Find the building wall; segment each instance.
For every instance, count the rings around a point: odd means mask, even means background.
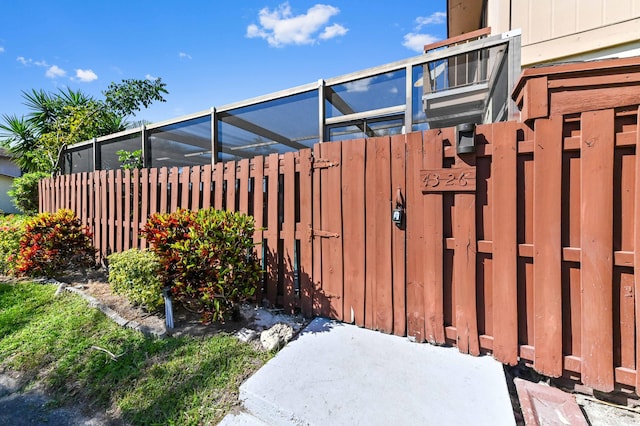
[[[520,28],[522,32],[521,62],[524,67],[546,62],[595,59],[610,56],[634,56],[640,54],[640,0],[489,0],[487,11],[487,25],[491,27],[494,34]]]
[[[7,193],[11,189],[13,178],[9,176],[3,175],[0,174],[0,211],[6,213],[18,213],[20,212],[16,209]]]

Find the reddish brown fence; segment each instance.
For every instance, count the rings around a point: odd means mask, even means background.
[[[259,298],[290,311],[297,309],[308,315],[325,315],[373,329],[439,344],[450,343],[470,354],[488,352],[507,365],[525,359],[544,375],[573,377],[598,390],[631,389],[637,387],[639,321],[635,269],[640,260],[640,199],[636,181],[640,178],[638,111],[640,90],[603,100],[601,91],[612,83],[579,70],[557,71],[551,67],[540,82],[537,69],[526,75],[518,89],[525,123],[508,122],[476,127],[476,153],[457,155],[454,129],[315,145],[313,150],[195,168],[97,172],[42,180],[40,190],[41,210],[72,209],[95,231],[95,243],[103,254],[146,245],[136,235],[149,213],[186,208],[197,209],[211,206],[250,213],[263,228],[254,238],[266,269],[265,285]],[[397,204],[405,207],[406,222],[398,228],[390,218]],[[584,92],[598,89],[596,107],[584,101]],[[609,69],[608,75],[628,83],[634,79]],[[563,100],[561,107],[552,100]]]

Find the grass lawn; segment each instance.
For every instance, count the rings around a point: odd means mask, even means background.
[[[0,370],[22,371],[30,383],[40,382],[60,405],[76,403],[114,413],[129,424],[216,424],[237,400],[238,387],[244,379],[266,362],[270,355],[260,352],[228,335],[201,338],[189,337],[158,339],[148,338],[135,331],[119,327],[98,310],[90,308],[82,298],[66,292],[54,298],[56,286],[28,283],[10,284],[0,282]],[[92,346],[104,349],[117,356],[116,361],[107,353]]]

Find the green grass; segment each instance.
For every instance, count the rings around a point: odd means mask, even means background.
[[[220,335],[204,338],[189,337],[158,339],[148,338],[133,330],[121,328],[106,318],[100,311],[90,308],[82,298],[68,293],[54,298],[55,286],[27,283],[12,284],[0,283],[0,371],[7,369],[23,372],[31,383],[40,382],[62,404],[80,403],[84,405],[117,413],[129,424],[216,424],[237,400],[238,387],[244,379],[264,363],[270,355],[258,352],[229,335]],[[92,349],[92,345],[103,348],[119,356],[115,361],[105,352]]]

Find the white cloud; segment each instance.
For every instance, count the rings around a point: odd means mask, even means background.
[[[49,68],[48,68],[45,74],[46,77],[54,79],[59,77],[63,77],[66,75],[66,71],[62,69],[56,65],[53,65]]]
[[[348,31],[348,29],[339,24],[333,24],[333,25],[326,27],[319,37],[320,39],[327,40],[339,36],[345,35]]]
[[[98,79],[98,77],[93,71],[89,69],[85,70],[80,69],[76,69],[76,78],[82,82],[90,82]]]
[[[40,67],[49,67],[49,64],[45,61],[44,60],[38,61],[34,61],[33,59],[29,58],[28,59],[22,56],[19,56],[15,59],[24,66],[29,66],[34,65]]]
[[[411,50],[418,52],[423,52],[426,44],[432,43],[438,40],[438,38],[434,36],[427,34],[409,33],[404,36],[403,46]]]
[[[0,53],[1,53],[5,52],[5,48],[2,46],[0,46]]]
[[[421,29],[423,26],[427,25],[442,24],[446,22],[446,16],[447,16],[445,12],[436,12],[431,15],[427,17],[420,17],[416,18],[416,23],[418,24],[417,29]]]
[[[191,55],[188,54],[184,52],[179,52],[178,56],[182,59],[187,59],[191,60],[192,59]]]
[[[424,45],[432,43],[440,39],[439,38],[429,34],[421,33],[420,31],[424,26],[433,25],[441,25],[446,23],[447,14],[444,12],[435,12],[429,16],[416,18],[416,27],[414,28],[414,32],[407,33],[404,37],[403,46],[411,50],[422,53],[424,50]]]
[[[259,25],[252,24],[247,27],[246,37],[251,38],[261,38],[266,40],[271,47],[280,47],[291,44],[301,45],[308,44],[313,44],[317,41],[316,34],[322,32],[318,37],[324,40],[343,35],[349,30],[338,24],[325,26],[331,18],[340,12],[339,8],[329,5],[317,4],[308,9],[306,13],[294,16],[289,3],[281,3],[276,9],[263,8],[259,13]]]
[[[145,77],[148,80],[154,81],[158,79],[158,78],[153,76],[150,74],[146,74]]]

